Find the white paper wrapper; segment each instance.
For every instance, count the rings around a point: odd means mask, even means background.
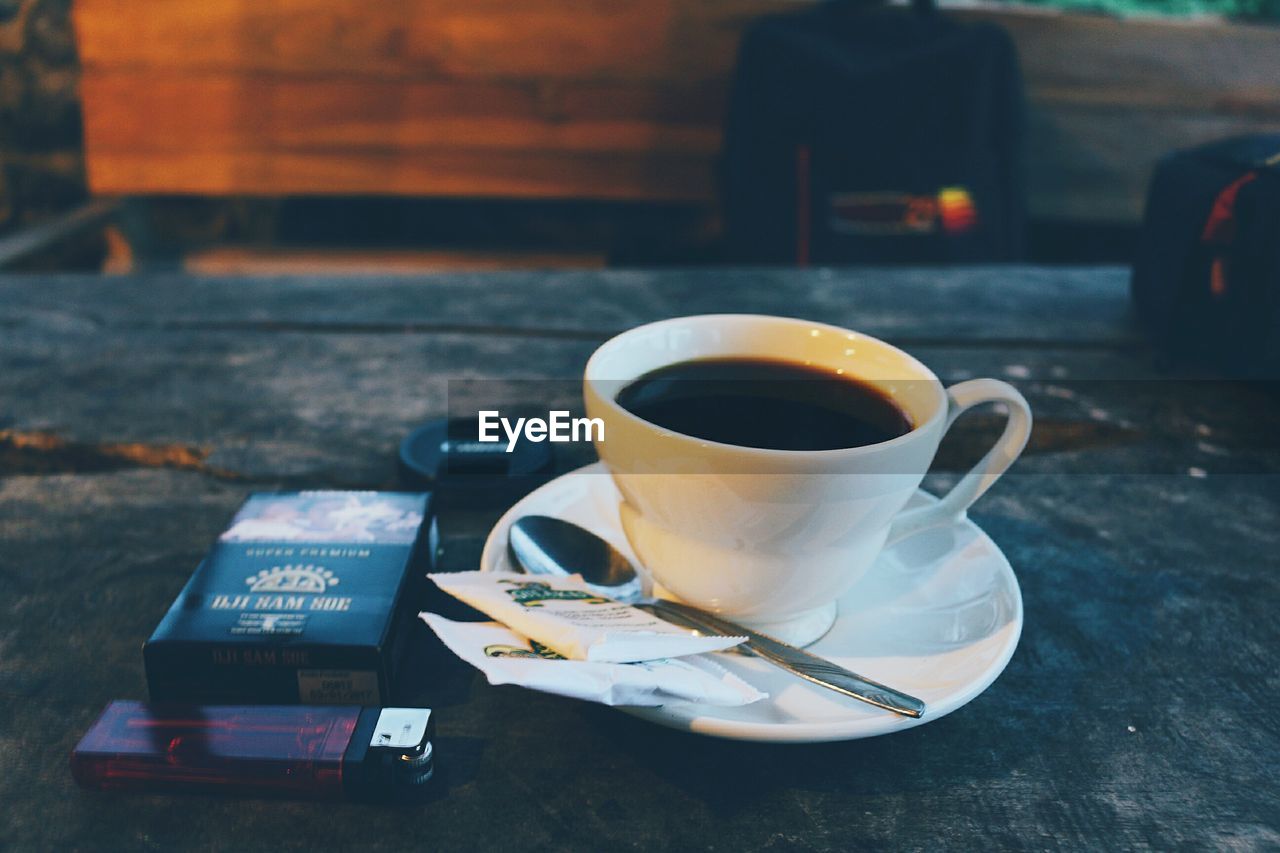
[[[444,591],[517,632],[572,660],[616,663],[666,659],[727,649],[744,642],[744,637],[701,637],[634,607],[592,594],[579,577],[556,577],[494,572],[460,572],[428,575]]]
[[[540,691],[609,705],[656,706],[676,702],[692,702],[718,706],[741,706],[767,697],[706,655],[637,663],[601,663],[565,659],[497,623],[459,623],[428,612],[419,615],[454,653],[484,673],[490,685],[514,684]]]

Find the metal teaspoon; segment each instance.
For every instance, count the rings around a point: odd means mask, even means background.
[[[716,634],[747,637],[746,645],[755,653],[784,669],[821,686],[892,712],[915,718],[922,717],[926,707],[923,701],[852,672],[830,661],[699,609],[681,603],[647,597],[642,579],[626,556],[600,537],[573,523],[549,516],[530,515],[519,518],[511,525],[508,535],[508,550],[513,562],[527,573],[560,576],[579,574],[593,591],[623,603],[645,605],[657,615],[680,624],[693,625]]]

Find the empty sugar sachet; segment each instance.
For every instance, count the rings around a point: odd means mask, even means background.
[[[622,663],[665,659],[728,649],[745,641],[744,637],[699,636],[639,609],[593,593],[578,576],[566,577],[531,576],[525,574],[479,571],[427,575],[440,589],[506,626],[569,659],[605,663]]]
[[[633,663],[608,663],[568,660],[538,642],[525,638],[499,623],[456,622],[428,612],[419,615],[455,655],[482,671],[492,685],[513,684],[540,691],[615,706],[657,706],[677,702],[691,702],[717,706],[742,706],[768,697],[706,655]]]

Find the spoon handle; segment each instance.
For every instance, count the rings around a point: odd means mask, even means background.
[[[915,718],[921,717],[926,709],[925,703],[919,699],[859,675],[825,659],[709,613],[680,603],[659,599],[650,605],[658,615],[667,614],[684,621],[698,624],[717,634],[747,637],[746,645],[758,655],[769,660],[782,668],[816,684],[895,713]]]

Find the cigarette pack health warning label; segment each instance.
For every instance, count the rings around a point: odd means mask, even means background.
[[[365,670],[325,670],[307,669],[297,671],[299,699],[304,704],[338,704],[383,705],[376,672]]]

